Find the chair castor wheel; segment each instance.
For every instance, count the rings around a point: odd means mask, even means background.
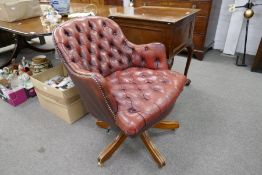
[[[102,164],[99,160],[98,162],[98,166],[101,167],[103,167],[103,162]]]
[[[191,84],[191,80],[189,79],[188,78],[185,85],[188,86]]]

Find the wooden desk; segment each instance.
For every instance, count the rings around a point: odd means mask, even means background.
[[[111,10],[109,17],[115,21],[119,24],[123,32],[130,41],[139,44],[143,44],[153,42],[160,42],[164,44],[166,48],[166,52],[168,59],[169,68],[172,67],[175,55],[185,48],[189,49],[188,50],[188,57],[187,64],[184,73],[186,76],[188,71],[192,55],[193,47],[192,39],[193,37],[193,32],[196,13],[200,10],[193,9],[181,8],[144,6],[143,7],[133,8],[117,8],[115,10]]]
[[[172,7],[193,8],[200,9],[199,13],[197,14],[194,33],[193,36],[194,50],[194,54],[197,59],[202,60],[203,60],[205,52],[212,47],[213,47],[215,38],[216,30],[216,29],[218,22],[219,14],[217,13],[221,10],[217,10],[215,9],[220,9],[222,0],[134,0],[134,4],[136,7],[141,6],[161,6]]]
[[[54,49],[42,49],[35,47],[31,45],[27,42],[27,38],[31,38],[42,37],[47,36],[52,34],[52,29],[49,28],[43,25],[41,21],[40,17],[35,17],[33,18],[27,19],[14,22],[8,22],[0,21],[0,30],[6,31],[10,33],[14,36],[14,41],[15,47],[11,56],[3,65],[0,65],[0,68],[4,67],[10,64],[12,60],[13,59],[17,58],[17,56],[22,49],[25,48],[29,48],[35,51],[42,52],[47,52],[54,51]],[[72,4],[73,10],[75,9],[79,10],[84,5],[80,3],[74,3]],[[47,5],[42,0],[43,4],[41,5]],[[69,20],[66,18],[62,19],[65,20]]]
[[[109,17],[118,23],[126,36],[129,40],[137,44],[144,44],[152,42],[162,42],[166,47],[166,51],[168,59],[169,68],[171,68],[173,64],[174,56],[186,47],[188,50],[188,57],[184,73],[186,76],[188,71],[191,60],[193,49],[192,39],[194,26],[195,17],[198,10],[196,9],[165,7],[149,7],[127,8],[103,5],[98,7],[97,12],[97,16]],[[16,22],[10,23],[0,21],[0,29],[6,30],[16,35],[16,46],[12,58],[15,58],[21,49],[22,44],[37,51],[43,51],[26,43],[25,36],[29,36],[33,37],[51,35],[52,31],[43,26],[39,17],[37,17]],[[80,3],[72,3],[72,9],[84,8],[84,5]]]

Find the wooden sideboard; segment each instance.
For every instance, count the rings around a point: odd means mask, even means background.
[[[104,4],[104,0],[71,0],[72,3],[89,3],[97,5],[103,5]]]
[[[193,39],[194,47],[194,54],[197,59],[202,60],[203,60],[204,54],[209,48],[213,47],[216,30],[221,4],[222,0],[135,0],[135,6],[153,5],[164,6],[168,6],[186,8],[196,8],[201,10],[198,14],[196,18],[194,33]]]
[[[167,6],[171,7],[192,8],[196,8],[201,10],[198,14],[196,18],[194,33],[193,37],[194,49],[194,54],[197,59],[202,60],[203,60],[204,56],[205,53],[208,49],[213,47],[216,30],[221,4],[222,0],[134,0],[134,5],[135,7],[144,6]],[[120,5],[122,4],[122,0],[105,0],[105,3],[112,5]]]

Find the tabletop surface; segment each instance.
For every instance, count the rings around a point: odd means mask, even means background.
[[[131,18],[139,20],[144,20],[161,22],[174,23],[180,20],[198,12],[199,11],[198,9],[182,8],[169,7],[151,6],[143,6],[139,7],[135,7],[137,8],[129,7],[125,8],[121,7],[111,7],[108,16],[122,17],[127,18]],[[117,10],[112,10],[112,9],[116,9]]]
[[[126,18],[130,18],[138,20],[146,20],[160,22],[165,22],[174,23],[180,20],[198,12],[199,10],[195,9],[183,8],[166,7],[148,6],[136,7],[138,8],[129,7],[125,8],[121,6],[114,6],[105,5],[97,7],[97,12],[96,16],[113,17]],[[8,22],[0,21],[0,29],[6,30],[17,34],[29,36],[34,36],[49,35],[52,33],[52,29],[43,26],[40,17],[36,17],[28,19],[12,22]],[[81,8],[84,9],[85,5],[81,3],[72,3],[71,6],[72,12],[77,11],[77,12],[81,11]],[[63,18],[63,21],[68,20],[67,18]]]

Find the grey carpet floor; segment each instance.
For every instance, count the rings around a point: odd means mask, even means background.
[[[104,130],[97,127],[94,120],[89,114],[71,126],[40,107],[37,98],[32,98],[25,103],[15,108],[0,100],[0,175],[89,175],[93,174],[106,175],[140,175],[154,174],[187,175],[261,175],[262,169],[262,74],[249,72],[248,68],[236,67],[233,58],[224,57],[217,51],[210,51],[202,62],[193,59],[189,74],[193,84],[185,88],[168,119],[175,119],[180,121],[181,127],[174,132],[151,129],[149,133],[156,146],[166,158],[168,164],[163,168],[159,170],[139,139],[128,139],[114,155],[105,164],[103,168],[97,166],[97,156],[102,149],[113,140],[117,133],[112,132],[108,133]],[[174,70],[182,71],[185,63],[185,57],[177,56],[175,59]],[[26,49],[20,56],[24,55],[29,58],[36,53]],[[55,57],[51,52],[48,57]],[[0,58],[6,57],[1,54]]]

